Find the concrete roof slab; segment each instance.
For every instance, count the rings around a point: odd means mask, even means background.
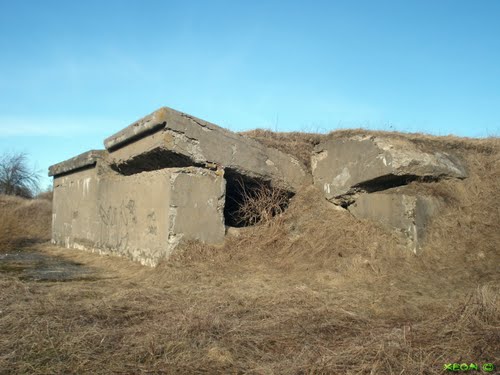
[[[91,166],[96,164],[97,160],[104,158],[108,151],[102,150],[90,150],[67,160],[56,164],[49,167],[48,176],[56,176],[86,167]]]
[[[110,162],[114,169],[127,174],[156,169],[189,166],[215,165],[238,174],[271,182],[285,188],[294,190],[309,180],[306,170],[297,159],[276,149],[267,147],[260,143],[243,135],[230,131],[208,122],[167,107],[163,107],[106,139],[103,144],[110,153]]]

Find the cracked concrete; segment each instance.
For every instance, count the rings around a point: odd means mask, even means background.
[[[227,130],[205,121],[169,108],[163,107],[105,140],[105,147],[110,153],[110,163],[117,170],[144,170],[139,156],[153,152],[164,156],[158,158],[158,168],[166,168],[179,165],[172,165],[172,158],[181,158],[192,165],[201,166],[207,163],[215,163],[238,174],[264,181],[268,181],[275,186],[294,191],[304,184],[310,183],[310,177],[299,161],[290,155],[281,152],[275,149],[268,148],[254,140]]]
[[[314,184],[324,191],[325,197],[332,202],[340,204],[344,198],[359,192],[367,191],[372,192],[406,184],[410,181],[418,179],[430,181],[445,178],[465,178],[467,173],[463,165],[455,156],[439,151],[431,153],[420,151],[414,144],[407,140],[369,136],[354,136],[352,137],[331,139],[317,145],[311,158],[312,171]]]
[[[435,197],[429,196],[418,196],[399,193],[388,192],[368,193],[363,193],[359,195],[354,203],[347,208],[357,218],[368,219],[376,221],[388,229],[395,230],[407,241],[407,247],[416,253],[424,244],[427,227],[432,219],[444,205],[443,201]]]
[[[468,176],[463,164],[456,156],[437,150],[426,152],[418,149],[416,145],[407,140],[391,137],[357,135],[349,137],[329,139],[317,145],[311,157],[311,161],[314,184],[323,191],[325,198],[334,205],[346,208],[356,217],[376,221],[385,227],[400,233],[407,242],[408,247],[415,252],[422,246],[428,224],[445,204],[438,198],[429,196],[418,196],[405,193],[404,187],[413,182],[422,183],[433,182],[448,178],[464,179]]]
[[[313,184],[323,191],[325,198],[339,209],[346,209],[358,218],[375,220],[385,227],[402,234],[413,251],[417,251],[425,239],[425,232],[429,222],[444,206],[444,202],[435,197],[415,195],[404,189],[410,182],[423,183],[449,178],[466,178],[467,173],[463,163],[454,155],[439,150],[423,151],[406,139],[378,136],[354,136],[328,139],[317,145],[311,156],[312,176],[296,158],[246,137],[184,113],[163,107],[104,140],[105,150],[92,150],[50,167],[49,175],[54,177],[53,222],[53,243],[71,248],[123,255],[150,266],[169,256],[184,240],[198,240],[212,245],[224,241],[225,226],[245,226],[236,215],[242,199],[242,186],[247,191],[262,185],[279,188],[291,196],[303,186]]]
[[[105,163],[103,158],[87,163],[88,168],[69,169],[82,165],[71,159],[65,167],[61,165],[51,171],[65,171],[54,176],[53,227],[52,242],[68,248],[85,249],[102,253],[112,253],[128,257],[149,266],[153,266],[166,257],[184,240],[200,240],[207,243],[215,244],[223,241],[225,232],[223,211],[225,194],[225,180],[212,171],[194,167],[165,169],[123,176],[109,169],[104,173],[98,173],[99,164]],[[77,158],[90,161],[87,154]]]
[[[50,167],[49,175],[54,177],[53,242],[71,248],[114,253],[127,256],[144,264],[155,265],[161,259],[168,256],[183,240],[198,240],[210,244],[221,243],[225,234],[225,215],[232,213],[230,205],[226,205],[226,197],[237,198],[237,185],[243,183],[253,186],[263,182],[291,192],[306,183],[310,183],[310,176],[296,159],[277,150],[268,148],[255,141],[189,115],[164,107],[137,121],[103,141],[107,150],[91,151]],[[226,195],[226,182],[230,192]]]
[[[92,168],[96,165],[98,161],[103,159],[107,157],[107,152],[103,150],[91,150],[81,154],[65,161],[51,166],[49,168],[48,176],[62,175],[66,173],[71,172],[82,169],[88,168]]]

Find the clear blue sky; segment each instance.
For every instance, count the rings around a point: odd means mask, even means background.
[[[48,166],[90,149],[101,148],[103,139],[163,105],[186,112],[235,131],[262,128],[283,131],[328,131],[343,127],[358,127],[478,137],[500,134],[500,1],[496,0],[300,1],[13,1],[0,0],[0,151],[26,151],[45,175]],[[51,180],[44,178],[44,186]]]

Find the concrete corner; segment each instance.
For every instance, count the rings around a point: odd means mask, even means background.
[[[403,194],[385,193],[373,193],[369,194],[363,193],[358,196],[355,203],[349,206],[348,209],[355,217],[360,218],[373,220],[392,230],[397,230],[407,241],[410,248],[416,253],[422,246],[425,240],[426,232],[428,224],[432,218],[436,215],[443,206],[443,202],[437,198],[429,196],[415,196]]]
[[[49,167],[48,176],[56,176],[82,169],[87,168],[93,168],[98,161],[105,159],[108,153],[104,150],[90,150],[72,158],[62,162],[56,164]]]

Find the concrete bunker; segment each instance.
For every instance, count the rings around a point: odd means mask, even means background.
[[[462,179],[467,177],[466,169],[455,155],[432,149],[423,150],[407,139],[378,136],[362,136],[330,137],[317,144],[311,156],[312,173],[307,173],[304,165],[291,155],[266,146],[241,134],[237,134],[195,117],[163,107],[104,140],[105,150],[90,151],[49,168],[49,175],[54,177],[53,226],[53,242],[67,247],[117,253],[150,265],[169,255],[183,240],[198,240],[211,244],[220,244],[231,227],[243,227],[256,224],[286,210],[290,199],[299,188],[312,183],[321,189],[329,202],[342,207],[358,218],[374,220],[405,235],[411,248],[415,251],[421,246],[428,223],[441,209],[444,203],[436,197],[412,193],[408,186],[415,182],[433,182],[451,178]]]
[[[279,205],[279,209],[272,210],[274,215],[285,210],[289,199],[295,194],[290,190],[273,185],[271,181],[261,178],[248,176],[244,174],[239,170],[228,167],[224,167],[217,163],[207,162],[203,163],[195,162],[187,156],[162,148],[158,148],[133,157],[122,164],[111,164],[111,169],[124,176],[129,176],[140,173],[171,168],[180,168],[193,167],[204,168],[214,171],[215,173],[224,177],[226,181],[226,196],[224,208],[224,217],[225,225],[229,227],[244,227],[253,225],[260,221],[258,216],[252,220],[244,217],[241,212],[246,201],[250,199],[255,199],[258,195],[267,193],[279,196],[281,201]],[[281,198],[286,196],[287,199]]]
[[[54,177],[53,224],[52,242],[66,247],[121,254],[148,265],[154,265],[167,256],[184,240],[199,240],[213,245],[223,242],[227,227],[240,227],[256,224],[261,219],[284,211],[294,190],[309,178],[299,162],[289,155],[266,147],[255,141],[169,108],[163,108],[140,120],[105,140],[106,150],[93,150],[50,167],[48,175]],[[241,210],[247,203],[267,190],[281,199],[271,210],[249,212]]]
[[[355,136],[328,139],[316,146],[311,157],[312,172],[314,182],[324,193],[326,198],[334,203],[346,196],[361,192],[374,192],[405,185],[413,181],[428,182],[436,181],[447,178],[455,178],[462,179],[467,177],[467,173],[460,160],[451,154],[435,150],[427,152],[421,150],[413,143],[405,139],[390,138],[381,136]]]
[[[386,228],[395,230],[403,236],[407,241],[407,247],[415,253],[421,248],[426,236],[426,230],[433,216],[435,216],[443,206],[443,201],[435,197],[423,195],[414,195],[402,189],[402,191],[388,191],[373,193],[361,193],[353,204],[349,206],[348,211],[357,218],[374,220]]]
[[[190,167],[208,168],[226,179],[226,196],[224,216],[226,226],[239,227],[253,225],[255,221],[241,216],[241,209],[247,199],[254,197],[266,190],[281,197],[286,197],[275,212],[286,210],[288,199],[294,194],[294,190],[308,179],[304,167],[294,158],[275,149],[270,149],[251,139],[228,131],[215,125],[180,112],[164,107],[141,119],[105,140],[105,145],[110,155],[110,167],[121,174],[128,175],[167,168]]]
[[[243,174],[237,170],[230,168],[223,168],[215,163],[197,163],[185,156],[165,149],[157,149],[152,151],[139,155],[121,165],[112,165],[111,169],[124,176],[129,176],[140,173],[170,168],[176,168],[197,167],[212,170],[217,174],[224,176],[226,183],[226,199],[224,209],[224,215],[225,225],[231,227],[244,227],[254,225],[255,221],[245,219],[241,214],[242,207],[247,199],[255,198],[264,191],[271,193],[275,190],[279,190],[274,194],[285,195],[290,199],[294,194],[294,192],[273,186],[271,181],[255,177],[250,177]],[[286,209],[287,205],[283,202],[280,206],[280,210],[276,210],[275,214]]]
[[[163,258],[168,257],[182,240],[197,240],[214,244],[222,242],[225,233],[223,213],[225,196],[225,180],[210,170],[195,167],[181,168],[170,168],[139,173],[128,176],[118,174],[107,166],[105,151],[92,151],[51,167],[50,173],[54,178],[53,226],[52,239],[54,243],[70,248],[94,250],[100,252],[111,252],[127,256],[144,264],[154,266]]]
[[[428,183],[437,182],[443,179],[462,179],[467,177],[467,172],[463,164],[455,155],[434,149],[423,150],[407,139],[382,136],[368,136],[355,135],[328,139],[316,146],[311,157],[311,161],[314,184],[323,191],[325,198],[330,202],[347,210],[356,217],[373,220],[404,235],[409,247],[415,252],[421,247],[425,237],[426,227],[443,206],[442,201],[436,197],[413,193],[407,187],[413,183]]]

